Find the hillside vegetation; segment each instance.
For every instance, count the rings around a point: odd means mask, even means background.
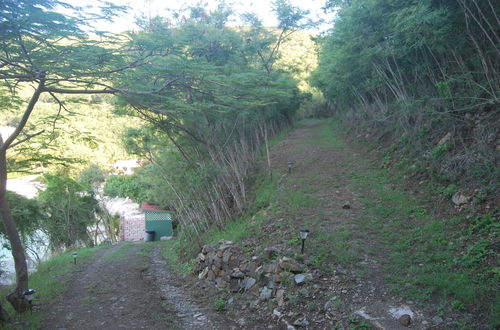
[[[10,178],[25,175],[61,172],[69,174],[76,178],[79,173],[93,165],[97,166],[106,171],[112,170],[111,165],[116,161],[130,158],[122,143],[122,136],[128,128],[139,127],[139,121],[129,117],[115,115],[113,101],[110,97],[99,97],[61,98],[65,103],[70,104],[65,109],[61,109],[56,101],[48,97],[42,97],[38,109],[33,115],[29,126],[25,130],[25,134],[31,134],[44,128],[43,133],[34,137],[26,144],[12,150],[10,155],[11,161],[9,165]],[[0,122],[0,126],[14,125],[20,114],[20,109],[12,108],[10,113],[5,113],[5,117]]]
[[[481,209],[487,205],[486,200],[498,201],[499,155],[500,142],[499,138],[500,52],[500,23],[499,19],[500,5],[498,1],[429,0],[415,1],[354,0],[350,1],[328,1],[330,10],[336,10],[338,16],[330,32],[322,40],[318,68],[314,74],[313,84],[322,91],[327,101],[325,108],[317,113],[321,115],[339,115],[344,125],[371,141],[377,141],[378,147],[386,147],[386,165],[395,165],[420,182],[429,178],[437,183],[435,189],[450,197],[463,188],[466,198],[475,198],[475,206]]]

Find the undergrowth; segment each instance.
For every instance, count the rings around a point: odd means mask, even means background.
[[[262,222],[267,219],[267,213],[266,209],[276,201],[276,179],[277,175],[273,175],[273,181],[267,179],[267,175],[263,174],[256,178],[254,185],[254,190],[255,194],[254,201],[251,211],[239,218],[228,222],[224,228],[219,228],[215,227],[203,233],[197,235],[185,229],[178,232],[176,236],[171,240],[162,242],[162,254],[176,272],[189,273],[193,271],[194,262],[194,258],[199,252],[202,246],[206,244],[217,244],[221,239],[239,242],[246,238],[259,233]]]

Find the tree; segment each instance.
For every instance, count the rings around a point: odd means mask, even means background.
[[[273,72],[275,64],[280,57],[280,47],[289,40],[291,35],[302,29],[314,27],[317,23],[307,18],[309,11],[305,11],[291,4],[290,0],[276,0],[272,2],[272,10],[278,21],[278,27],[274,28],[264,27],[258,17],[252,13],[246,13],[242,15],[243,21],[250,26],[242,28],[242,32],[245,38],[247,44],[246,48],[257,53],[261,64],[269,75]]]
[[[108,40],[105,34],[95,31],[95,35],[89,36],[80,28],[90,19],[107,19],[112,11],[102,6],[102,15],[82,16],[69,16],[53,11],[57,7],[63,7],[69,10],[74,8],[59,0],[2,0],[0,11],[0,80],[1,113],[19,114],[9,124],[15,127],[14,132],[9,136],[0,136],[0,212],[6,234],[10,242],[16,270],[16,289],[8,295],[8,300],[18,312],[26,311],[30,306],[23,295],[28,286],[28,275],[25,254],[7,198],[6,187],[10,150],[35,137],[51,133],[51,123],[57,120],[57,116],[48,122],[47,127],[29,128],[30,119],[42,94],[47,94],[58,104],[60,112],[67,111],[66,102],[60,95],[91,94],[110,94],[119,93],[118,89],[107,84],[111,76],[120,74],[127,68],[143,64],[139,59],[133,63],[125,64],[124,59],[117,54],[119,49],[117,42]],[[114,13],[124,8],[115,7]]]
[[[231,28],[226,25],[228,11],[224,7],[209,13],[203,8],[189,8],[186,13],[178,14],[183,19],[154,20],[155,24],[133,35],[132,40],[135,49],[154,47],[165,56],[154,57],[149,66],[133,68],[121,83],[131,89],[135,86],[153,90],[158,82],[172,81],[171,87],[151,97],[136,96],[126,100],[124,108],[141,116],[148,124],[140,130],[130,130],[126,142],[128,149],[151,162],[139,170],[135,178],[128,179],[121,188],[141,186],[142,198],[174,209],[184,233],[196,241],[198,234],[211,227],[223,227],[229,221],[247,210],[250,202],[247,189],[249,176],[255,165],[257,156],[268,137],[291,123],[303,97],[290,73],[283,70],[276,61],[281,54],[280,47],[299,26],[296,21],[304,15],[286,1],[279,1],[276,8],[287,7],[281,13],[282,29],[263,29],[251,14],[245,16],[254,22],[252,27]],[[136,195],[129,190],[129,197]]]
[[[46,219],[41,225],[42,229],[48,234],[51,250],[56,251],[61,248],[71,248],[79,244],[92,245],[93,241],[87,230],[88,227],[96,223],[96,219],[95,215],[99,208],[90,184],[83,184],[63,175],[57,175],[45,174],[42,181],[46,184],[46,189],[40,192],[38,199],[43,210],[47,215]]]
[[[44,221],[44,215],[41,210],[39,203],[36,199],[30,199],[13,192],[7,192],[7,198],[9,205],[12,205],[11,211],[13,219],[15,219],[17,228],[23,241],[26,242],[26,239],[34,233],[40,227],[40,223]],[[5,235],[4,225],[0,223],[0,234]]]

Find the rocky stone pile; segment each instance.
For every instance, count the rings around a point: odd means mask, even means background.
[[[265,257],[254,256],[248,261],[241,251],[231,241],[221,240],[218,248],[212,245],[205,245],[196,259],[196,269],[199,280],[204,280],[214,287],[233,293],[239,292],[252,294],[260,300],[264,301],[275,298],[279,307],[284,304],[285,286],[290,285],[300,285],[313,279],[313,274],[305,274],[306,267],[295,259],[284,256],[278,256],[279,251],[271,248],[265,250]]]

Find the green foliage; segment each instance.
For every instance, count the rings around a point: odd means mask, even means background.
[[[434,60],[422,54],[438,56],[452,50],[467,54],[466,31],[457,36],[453,31],[457,31],[458,26],[465,27],[463,14],[456,2],[446,1],[446,7],[430,1],[421,1],[390,3],[379,0],[369,1],[347,1],[340,11],[334,27],[335,33],[325,38],[322,43],[323,48],[320,58],[320,67],[315,76],[315,82],[325,93],[330,100],[338,96],[341,102],[348,102],[349,98],[355,98],[368,92],[375,91],[388,81],[377,70],[377,65],[387,62],[385,68],[389,70],[389,66],[403,74],[408,73],[415,64],[422,68],[439,70]],[[436,87],[449,98],[452,91],[449,80],[436,82]],[[416,85],[407,87],[417,88],[428,93],[428,88]],[[387,76],[392,80],[396,76]]]
[[[124,242],[120,248],[119,248],[110,253],[105,256],[104,261],[109,263],[111,262],[122,261],[127,259],[127,254],[129,250],[133,245],[129,242]]]
[[[106,172],[100,168],[97,164],[91,164],[91,165],[80,173],[79,180],[84,183],[93,185],[103,183],[106,179]]]
[[[304,21],[309,13],[309,11],[302,10],[298,7],[293,6],[289,0],[274,0],[272,4],[273,4],[273,11],[275,12],[278,23],[278,27],[286,31],[294,29],[299,29],[307,27],[312,23],[308,22],[304,22]]]
[[[287,209],[293,212],[306,207],[311,206],[315,204],[313,197],[309,194],[304,192],[299,189],[293,190],[288,190],[284,192],[283,198]]]
[[[455,184],[451,184],[441,189],[440,192],[441,193],[446,196],[450,197],[450,198],[456,193],[458,189],[456,185]]]
[[[440,302],[442,306],[468,312],[479,308],[485,310],[486,322],[495,323],[498,295],[491,295],[492,289],[497,290],[499,277],[496,242],[500,231],[496,209],[484,215],[467,218],[437,218],[433,211],[434,207],[427,207],[429,201],[423,201],[399,188],[400,181],[390,177],[387,170],[375,167],[362,156],[349,153],[349,163],[353,170],[348,176],[350,189],[359,196],[365,210],[364,215],[360,215],[348,225],[336,228],[330,231],[314,231],[306,243],[306,250],[311,256],[311,261],[315,267],[325,267],[325,263],[332,259],[344,264],[353,264],[359,254],[357,246],[352,243],[353,238],[370,241],[368,253],[383,257],[388,286],[395,292],[405,297],[424,302]],[[330,137],[332,149],[343,150],[346,146],[340,137],[342,128],[335,124],[330,127],[331,131]],[[445,188],[434,192],[452,196],[457,190],[456,185],[450,185]],[[369,232],[369,236],[359,237],[365,231]],[[378,236],[378,243],[371,239]]]
[[[301,91],[317,94],[317,92],[310,85],[309,79],[311,74],[317,67],[317,48],[312,35],[304,31],[299,30],[293,33],[280,48],[280,56],[276,62],[276,67],[280,69],[291,73],[293,78],[298,81],[298,87]]]
[[[260,228],[262,223],[266,219],[267,211],[262,210],[251,216],[253,217],[246,216],[233,220],[228,221],[222,229],[216,228],[209,229],[201,238],[211,243],[218,243],[221,239],[229,240],[235,242],[239,242],[252,235],[256,233],[260,232]]]
[[[247,195],[247,187],[259,153],[272,136],[291,123],[302,101],[308,97],[300,92],[293,75],[283,70],[287,64],[278,64],[281,49],[291,38],[289,34],[297,28],[294,22],[302,19],[302,14],[286,2],[281,2],[276,8],[288,7],[289,11],[280,16],[286,23],[287,33],[258,26],[238,29],[227,27],[227,7],[221,7],[211,13],[198,6],[186,9],[186,19],[180,20],[175,17],[168,23],[159,21],[157,25],[131,35],[130,48],[142,50],[130,53],[131,58],[139,58],[148,50],[159,56],[152,56],[147,66],[136,66],[116,82],[132,90],[159,90],[154,94],[123,95],[118,102],[122,113],[135,113],[147,122],[143,127],[128,130],[124,140],[127,150],[150,161],[131,179],[123,179],[122,190],[133,190],[126,193],[110,188],[115,179],[108,180],[106,191],[114,195],[126,195],[141,200],[153,201],[161,205],[176,209],[180,225],[188,231],[192,230],[198,235],[213,227],[223,228],[228,220],[243,216],[250,206],[250,199]],[[274,198],[273,185],[263,184],[256,207],[260,208],[272,203]]]
[[[288,245],[293,246],[300,246],[301,244],[301,239],[298,237],[294,237],[290,239],[287,242]]]
[[[144,195],[142,191],[144,187],[138,182],[137,176],[133,175],[112,175],[108,177],[104,186],[104,194],[111,197],[117,197],[130,198],[140,202],[144,201]]]
[[[13,192],[7,192],[7,199],[10,206],[11,204],[11,212],[17,227],[21,236],[24,240],[33,234],[46,220],[46,215],[42,211],[40,204],[36,199],[30,199]],[[0,232],[5,236],[3,223],[0,223]]]
[[[120,117],[112,113],[111,99],[106,99],[103,103],[96,105],[89,105],[84,98],[83,103],[71,104],[72,113],[64,113],[57,115],[59,110],[57,104],[49,103],[41,103],[36,107],[39,111],[32,113],[29,130],[34,130],[38,127],[44,127],[48,120],[53,120],[57,117],[53,127],[54,131],[48,135],[42,134],[31,139],[9,150],[9,173],[43,173],[61,170],[68,172],[74,176],[95,168],[95,175],[99,171],[106,172],[110,164],[115,161],[125,159],[129,157],[120,141],[121,134],[129,127],[134,127],[138,125],[138,120],[128,117]],[[7,124],[0,119],[0,125]],[[73,102],[68,99],[68,103]]]
[[[445,143],[445,144],[438,146],[432,150],[431,156],[435,159],[439,159],[442,158],[445,153],[450,149],[450,145]]]
[[[226,309],[227,305],[226,298],[223,296],[221,296],[214,300],[213,306],[215,311],[222,311]]]
[[[402,194],[379,183],[379,174],[372,174],[355,179],[355,184],[360,190],[367,186],[374,188],[379,200],[375,203],[371,203],[368,197],[363,203],[369,207],[369,211],[378,217],[369,223],[370,228],[376,229],[384,241],[384,246],[390,250],[389,259],[392,265],[388,267],[391,283],[398,283],[392,287],[397,291],[405,288],[399,293],[425,301],[437,295],[456,297],[456,305],[462,309],[478,302],[486,294],[495,279],[485,273],[484,263],[491,254],[491,241],[487,239],[478,239],[477,234],[481,227],[485,229],[481,237],[488,237],[493,229],[493,219],[486,217],[476,217],[477,228],[473,225],[465,232],[456,231],[451,233],[448,229],[456,226],[453,219],[447,220],[439,220],[433,219],[425,212],[418,212],[419,218],[425,219],[426,224],[416,227],[407,225],[399,219],[404,218],[418,210],[416,202],[406,195]],[[391,212],[379,212],[379,205],[390,207]],[[461,248],[461,243],[467,246],[464,252]],[[383,220],[384,226],[375,225]],[[458,257],[461,251],[463,256]]]
[[[93,192],[90,185],[83,184],[63,175],[59,175],[45,174],[42,181],[46,184],[46,189],[40,192],[38,199],[43,210],[47,214],[47,218],[42,224],[42,229],[49,235],[50,247],[54,250],[73,247],[78,244],[91,244],[92,241],[87,232],[87,227],[95,223],[95,213],[98,207],[97,201],[94,199]]]
[[[270,181],[266,175],[262,175],[257,178],[254,189],[255,193],[255,199],[253,203],[253,210],[256,211],[263,209],[274,203],[276,200],[276,195],[277,189],[275,181]],[[273,175],[274,179],[277,175]]]
[[[338,11],[329,34],[317,39],[320,48],[318,66],[312,77],[312,85],[320,89],[325,97],[329,114],[342,116],[343,123],[357,134],[365,135],[378,146],[392,146],[391,158],[405,159],[420,165],[413,175],[428,175],[440,182],[455,182],[488,184],[498,178],[494,140],[486,138],[496,131],[498,112],[490,115],[482,112],[497,102],[497,94],[500,89],[500,71],[496,65],[500,60],[500,53],[496,42],[499,32],[497,17],[500,7],[499,2],[483,1],[427,0],[415,1],[357,0],[347,1],[327,1],[326,8]],[[437,146],[437,142],[452,132],[450,142]]]
[[[474,217],[471,224],[468,227],[468,235],[471,236],[478,234],[496,236],[500,234],[500,224],[497,217],[491,213],[487,213],[482,215]]]
[[[468,247],[466,252],[464,256],[457,262],[467,267],[473,266],[481,262],[489,255],[493,254],[494,252],[491,247],[491,244],[489,240],[484,240],[484,239],[476,242]]]
[[[161,242],[162,248],[162,254],[165,259],[168,263],[171,268],[175,271],[182,274],[192,274],[194,269],[195,259],[190,259],[193,254],[197,252],[198,246],[196,246],[194,250],[192,244],[190,244],[190,241],[183,239],[182,233],[170,240]]]
[[[8,171],[13,172],[47,172],[48,166],[53,171],[73,165],[82,169],[82,164],[92,159],[102,165],[110,159],[124,154],[120,148],[113,147],[108,137],[113,136],[114,143],[121,129],[120,120],[111,121],[106,115],[110,113],[109,99],[101,96],[77,97],[67,95],[100,93],[104,94],[113,92],[108,84],[110,76],[121,74],[121,70],[113,71],[124,64],[124,58],[116,51],[119,38],[108,38],[101,33],[98,41],[92,34],[90,25],[122,12],[123,8],[108,3],[96,8],[82,11],[62,1],[51,0],[43,1],[36,0],[20,1],[4,0],[0,20],[2,33],[0,37],[2,70],[0,74],[0,96],[4,101],[0,106],[0,125],[19,127],[20,135],[13,136],[14,140],[5,140],[6,145],[0,145],[8,150]],[[94,102],[92,106],[82,104],[86,102]],[[56,9],[65,8],[64,13]]]

